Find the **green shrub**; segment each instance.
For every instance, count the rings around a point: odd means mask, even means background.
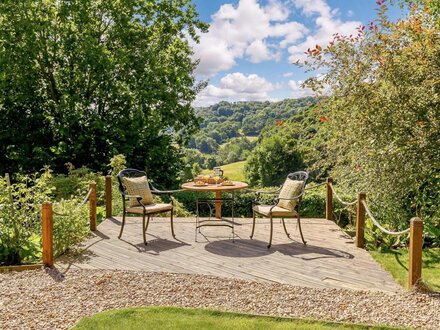
[[[42,247],[41,236],[42,227],[41,210],[42,203],[46,201],[52,201],[54,212],[53,223],[54,251],[55,255],[61,254],[71,246],[83,240],[89,234],[88,203],[79,207],[88,190],[88,184],[91,178],[98,183],[98,199],[103,193],[103,178],[84,168],[69,171],[69,176],[61,175],[53,176],[50,169],[46,168],[39,174],[29,175],[18,175],[14,183],[9,186],[5,178],[0,176],[0,264],[9,265],[35,262],[41,259],[41,251]],[[98,219],[103,217],[104,208],[98,207]],[[66,214],[63,217],[57,214]]]
[[[87,237],[90,232],[88,212],[89,212],[88,203],[81,205],[82,200],[75,198],[68,200],[62,200],[53,206],[54,211],[53,222],[53,233],[54,255],[58,256],[65,252],[69,247],[80,242]],[[58,215],[55,213],[64,214],[65,216]]]
[[[49,184],[52,177],[51,171],[47,168],[39,175],[28,176],[18,175],[15,183],[9,185],[6,178],[0,176],[0,264],[8,265],[17,264],[24,262],[31,262],[37,260],[41,254],[41,204],[45,201],[50,200],[50,196],[54,189]]]
[[[53,194],[53,198],[56,200],[69,199],[75,196],[85,196],[89,189],[89,182],[96,182],[97,186],[97,201],[98,205],[102,205],[104,203],[105,181],[105,177],[100,173],[95,173],[86,167],[82,167],[77,169],[70,167],[67,175],[62,174],[58,174],[52,177],[49,184],[55,187]]]

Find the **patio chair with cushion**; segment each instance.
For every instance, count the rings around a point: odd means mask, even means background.
[[[126,168],[118,173],[119,190],[121,194],[123,205],[123,216],[121,228],[118,238],[121,238],[125,224],[126,214],[137,214],[142,215],[142,231],[144,244],[147,245],[146,238],[146,232],[149,224],[150,218],[154,215],[161,213],[170,212],[171,233],[174,239],[175,235],[173,225],[173,202],[171,195],[177,190],[161,191],[155,188],[148,180],[145,172],[136,169]],[[171,203],[155,203],[152,195],[168,195]]]
[[[267,247],[270,248],[272,243],[273,231],[273,218],[281,218],[286,235],[290,238],[290,235],[287,230],[285,222],[285,218],[297,218],[297,223],[303,244],[306,245],[306,241],[304,239],[301,227],[299,207],[308,177],[308,173],[303,171],[298,171],[288,175],[283,185],[278,189],[274,191],[257,191],[253,206],[253,221],[252,232],[250,236],[252,240],[255,230],[256,216],[264,217],[270,219],[270,236],[269,243]],[[261,205],[257,204],[262,194],[269,194],[278,195],[275,199],[275,205]]]

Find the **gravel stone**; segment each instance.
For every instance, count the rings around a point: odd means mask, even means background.
[[[82,318],[106,310],[135,306],[174,306],[208,308],[236,312],[285,317],[306,318],[327,321],[398,326],[428,329],[440,329],[440,294],[415,292],[386,293],[335,289],[323,289],[300,287],[202,275],[124,271],[90,270],[70,270],[64,274],[56,269],[47,269],[19,272],[0,273],[0,329],[69,329]]]

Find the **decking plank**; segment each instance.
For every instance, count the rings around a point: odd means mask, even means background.
[[[77,248],[85,250],[78,256],[68,257],[62,256],[56,260],[56,266],[60,268],[100,269],[116,269],[171,272],[210,275],[321,288],[345,288],[359,290],[396,291],[401,289],[394,281],[372,258],[366,251],[355,247],[351,238],[339,229],[335,223],[322,219],[303,219],[302,226],[308,245],[304,247],[299,239],[296,221],[288,221],[287,226],[293,240],[287,238],[279,221],[274,221],[274,236],[272,248],[268,250],[266,246],[269,232],[269,220],[259,218],[253,240],[248,239],[253,221],[245,218],[235,219],[237,223],[235,227],[236,236],[235,243],[230,239],[231,233],[230,228],[214,227],[201,229],[206,236],[198,234],[198,242],[194,242],[195,228],[195,218],[175,218],[176,241],[171,237],[169,219],[165,218],[154,218],[150,223],[147,234],[147,247],[142,242],[141,222],[139,218],[129,217],[125,226],[122,240],[118,240],[121,218],[107,219],[100,224],[95,235],[82,243]]]

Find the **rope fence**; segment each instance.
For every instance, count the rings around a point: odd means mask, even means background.
[[[325,184],[327,185],[326,198],[326,220],[333,220],[333,196],[342,204],[346,206],[352,206],[356,205],[356,236],[355,243],[358,248],[365,248],[365,226],[366,216],[368,216],[376,227],[383,233],[390,235],[397,236],[410,233],[408,279],[408,288],[412,288],[420,282],[422,277],[422,260],[423,238],[423,223],[421,219],[416,217],[410,220],[410,227],[401,231],[392,231],[382,226],[376,219],[369,208],[366,199],[366,193],[362,192],[358,194],[358,198],[356,201],[350,202],[345,201],[337,194],[333,185],[333,178],[328,178]]]
[[[92,194],[93,188],[90,188],[87,194],[83,200],[83,201],[78,204],[77,207],[68,214],[64,213],[57,212],[53,210],[53,214],[59,216],[69,216],[78,211],[81,207],[85,205],[89,199],[91,194]],[[61,203],[52,203],[52,205],[58,205]]]
[[[410,228],[408,228],[402,231],[397,232],[388,230],[382,226],[381,225],[375,218],[372,214],[365,200],[360,201],[363,205],[365,209],[365,210],[369,217],[378,229],[387,234],[395,236],[399,236],[410,232]]]
[[[96,231],[96,215],[97,201],[96,182],[89,183],[89,189],[87,194],[80,204],[69,214],[60,213],[53,210],[53,203],[49,202],[44,202],[42,206],[42,228],[43,258],[43,264],[48,267],[52,267],[54,265],[53,244],[53,215],[62,216],[68,216],[77,211],[81,207],[85,205],[89,200],[90,231]]]
[[[336,197],[336,198],[342,205],[347,206],[352,206],[357,204],[357,200],[355,200],[352,202],[348,202],[343,200],[336,192],[334,187],[332,183],[331,182],[330,187],[331,189],[334,197]]]

